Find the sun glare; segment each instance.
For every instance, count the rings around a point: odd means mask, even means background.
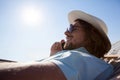
[[[28,25],[35,26],[40,24],[43,20],[42,10],[41,12],[40,9],[32,6],[26,6],[28,7],[23,7],[21,13],[21,17],[23,24]]]

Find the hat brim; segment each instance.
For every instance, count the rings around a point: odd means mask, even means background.
[[[100,19],[96,17],[91,15],[79,10],[73,10],[75,11],[71,11],[68,15],[68,19],[70,24],[73,24],[76,19],[80,19],[85,21],[89,23],[95,27],[97,29],[103,34],[105,35],[106,33],[106,36],[108,31],[106,25],[101,19]]]

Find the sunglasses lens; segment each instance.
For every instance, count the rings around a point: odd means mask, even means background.
[[[72,32],[73,30],[73,25],[71,23],[70,26],[68,29],[69,32]]]

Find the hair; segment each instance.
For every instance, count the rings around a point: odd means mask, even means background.
[[[75,22],[79,22],[81,26],[82,24],[82,28],[85,30],[85,34],[86,42],[84,46],[91,54],[99,58],[105,57],[104,56],[111,48],[111,44],[107,36],[104,32],[102,33],[91,24],[83,20],[79,19],[78,19],[76,20],[75,21]]]

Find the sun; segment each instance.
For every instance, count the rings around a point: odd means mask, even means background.
[[[42,22],[43,18],[42,11],[40,11],[40,9],[36,7],[32,6],[26,6],[22,8],[21,13],[21,19],[23,23],[23,24],[27,25],[36,26],[40,24]]]

